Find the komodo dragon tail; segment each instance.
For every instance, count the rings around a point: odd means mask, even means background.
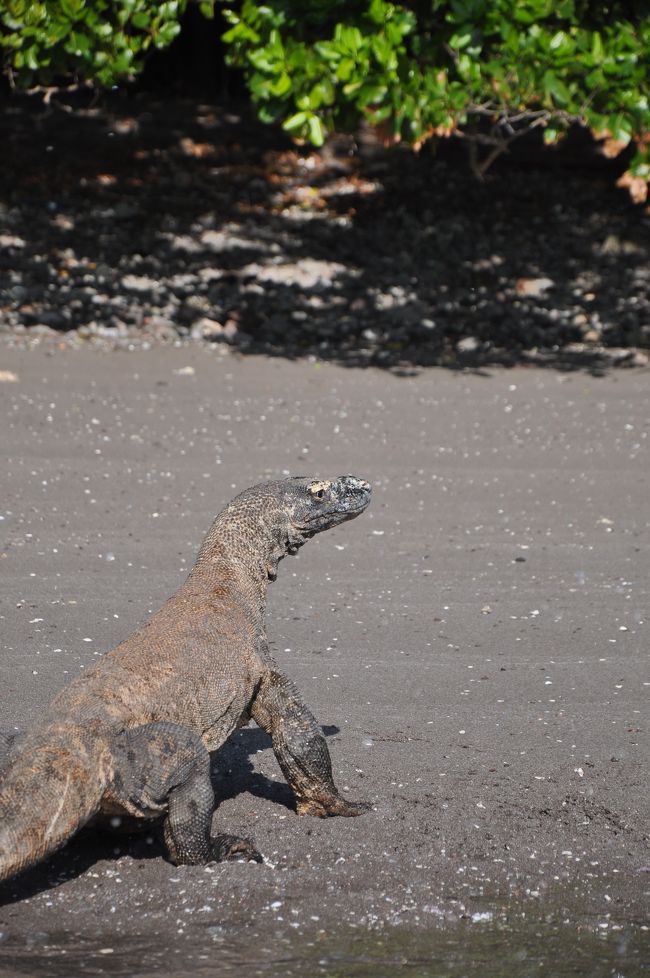
[[[89,735],[88,731],[71,725],[53,724],[30,737],[24,747],[0,777],[0,883],[32,866],[60,847],[97,812],[111,773],[110,753],[103,738]]]

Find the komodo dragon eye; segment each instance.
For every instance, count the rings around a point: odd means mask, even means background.
[[[309,488],[309,491],[312,497],[316,499],[321,500],[325,498],[330,487],[330,483],[322,481],[313,483]]]

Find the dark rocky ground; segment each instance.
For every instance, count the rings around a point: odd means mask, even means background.
[[[444,145],[437,159],[400,150],[385,152],[367,137],[337,140],[321,152],[294,149],[279,131],[258,125],[240,113],[188,100],[157,100],[145,95],[121,95],[73,114],[33,99],[6,102],[0,115],[0,328],[17,342],[88,341],[120,346],[192,338],[293,357],[312,352],[324,359],[395,366],[523,361],[599,367],[618,362],[645,364],[650,343],[650,218],[614,185],[622,164],[600,160],[594,151],[538,152],[494,169],[482,185],[470,177],[458,147]]]

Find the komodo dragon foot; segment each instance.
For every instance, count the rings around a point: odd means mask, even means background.
[[[335,816],[354,817],[364,814],[372,809],[372,805],[366,802],[358,801],[351,801],[338,796],[317,798],[315,797],[296,800],[296,810],[298,815],[305,815],[322,818]]]

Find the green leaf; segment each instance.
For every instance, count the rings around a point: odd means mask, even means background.
[[[609,116],[607,120],[607,128],[610,132],[613,139],[626,143],[630,141],[633,133],[633,126],[631,120],[621,113],[616,113]]]
[[[345,85],[342,90],[344,95],[347,97],[349,97],[357,93],[362,87],[363,82],[359,81],[354,81],[356,82],[351,82]]]
[[[281,97],[291,90],[292,85],[290,76],[286,73],[282,73],[273,83],[269,85],[269,90],[274,96]]]
[[[379,63],[387,68],[394,68],[397,62],[397,58],[395,48],[390,44],[385,35],[379,34],[370,38],[370,43],[373,54]]]
[[[137,28],[141,30],[147,30],[151,24],[151,17],[149,12],[139,11],[134,14],[130,22]]]
[[[303,128],[307,122],[308,118],[308,113],[305,111],[299,111],[286,119],[281,127],[288,132],[294,132]]]
[[[85,5],[84,0],[59,0],[60,5],[63,12],[69,19],[74,20],[78,18],[82,13]]]
[[[364,108],[370,105],[380,104],[385,98],[387,93],[387,89],[386,85],[380,84],[367,84],[360,87],[357,92],[356,103],[359,107]]]
[[[460,50],[468,46],[472,40],[472,31],[466,30],[463,32],[452,34],[448,43],[451,48]]]
[[[180,24],[177,22],[169,22],[160,28],[160,30],[154,35],[154,42],[157,48],[164,47],[169,45],[180,32]]]
[[[32,45],[23,52],[23,64],[32,70],[37,70],[39,64],[37,54],[37,50],[36,46]]]
[[[598,63],[603,60],[603,44],[601,36],[598,31],[592,31],[591,55],[595,62]]]
[[[336,70],[336,76],[339,80],[344,82],[349,80],[355,68],[355,63],[352,59],[344,58],[340,62]]]
[[[342,51],[356,55],[362,45],[362,35],[358,28],[339,23],[336,25],[335,34],[335,39],[339,42],[339,46]]]
[[[258,116],[261,121],[267,124],[276,123],[281,114],[279,109],[266,103],[259,106],[258,111]]]
[[[308,121],[308,126],[309,138],[312,144],[319,146],[323,145],[325,137],[321,121],[317,115],[311,115]]]
[[[65,45],[67,50],[78,56],[87,54],[90,49],[90,39],[85,35],[79,32],[74,31],[70,33]]]
[[[390,17],[392,10],[391,5],[384,2],[384,0],[372,0],[368,9],[368,17],[376,24],[382,24]]]
[[[554,72],[548,70],[544,72],[543,81],[543,86],[545,94],[561,105],[565,105],[570,99],[570,93],[567,87],[557,76]]]
[[[381,108],[371,111],[367,117],[368,121],[373,125],[378,125],[388,119],[392,115],[393,111],[392,106],[386,105]]]

